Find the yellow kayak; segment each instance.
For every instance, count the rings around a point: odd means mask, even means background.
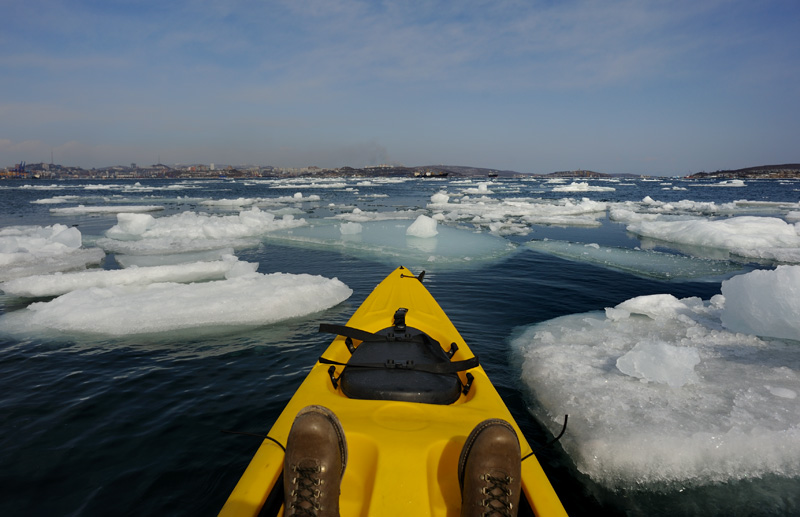
[[[500,418],[512,424],[518,436],[522,455],[522,493],[520,515],[530,510],[538,516],[566,515],[564,508],[519,428],[480,364],[447,316],[417,276],[400,266],[378,285],[345,325],[322,325],[321,330],[337,334],[276,421],[220,512],[222,516],[257,515],[263,511],[268,515],[283,515],[281,478],[287,435],[299,410],[311,404],[326,406],[338,417],[345,432],[348,451],[347,467],[341,482],[340,508],[342,516],[407,516],[411,515],[458,516],[462,502],[457,472],[460,452],[471,430],[486,418]]]

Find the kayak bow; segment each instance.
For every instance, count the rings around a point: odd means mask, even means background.
[[[510,423],[518,435],[523,459],[520,515],[531,510],[538,516],[566,515],[564,508],[516,422],[463,338],[420,280],[402,266],[383,279],[345,325],[322,325],[320,329],[337,335],[278,418],[229,497],[220,515],[282,515],[282,492],[283,448],[294,418],[303,407],[312,404],[325,406],[337,415],[345,432],[349,458],[341,484],[340,507],[342,515],[414,515],[451,516],[460,513],[461,499],[457,470],[460,451],[472,429],[486,418],[500,418]]]

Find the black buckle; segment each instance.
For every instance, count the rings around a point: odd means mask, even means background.
[[[405,317],[408,311],[408,308],[398,308],[394,315],[394,326],[397,331],[404,332],[406,328]]]

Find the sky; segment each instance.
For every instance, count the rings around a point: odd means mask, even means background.
[[[536,173],[581,169],[610,173],[673,175],[800,161],[800,3],[795,0],[564,0],[465,0],[453,1],[263,0],[4,0],[0,38],[0,168],[22,161],[55,163],[88,168],[139,163],[354,167],[382,164],[425,165],[463,165]]]

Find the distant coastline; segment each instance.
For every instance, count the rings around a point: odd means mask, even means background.
[[[516,171],[465,166],[433,165],[407,167],[400,165],[382,165],[360,168],[349,167],[331,168],[310,167],[292,168],[246,165],[236,166],[226,165],[220,166],[200,164],[170,166],[162,164],[143,166],[132,165],[86,169],[49,163],[27,164],[23,163],[0,170],[0,179],[59,179],[95,179],[99,180],[118,179],[221,179],[295,177],[401,177],[434,178],[455,177],[486,178],[506,177],[585,178],[605,179],[627,177],[656,177],[648,174],[610,174],[581,169],[569,171],[558,171],[546,174],[521,173]],[[685,176],[686,179],[800,179],[800,164],[783,164],[779,165],[766,165],[733,170],[720,170],[713,172],[700,172]]]
[[[782,164],[780,165],[768,165],[732,170],[721,170],[713,172],[699,172],[686,177],[689,179],[795,179],[800,178],[800,164]]]

